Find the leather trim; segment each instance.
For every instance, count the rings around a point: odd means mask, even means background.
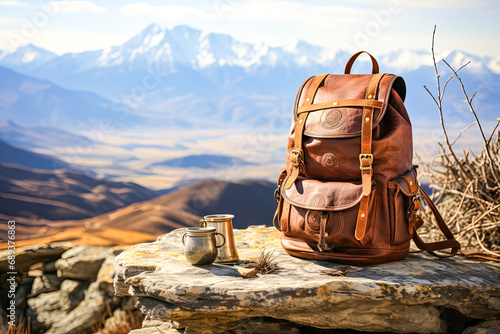
[[[355,61],[359,56],[360,55],[364,53],[368,55],[370,57],[372,64],[372,74],[376,74],[379,73],[379,67],[378,63],[374,57],[369,53],[366,51],[360,51],[351,56],[351,57],[346,64],[344,71],[344,74],[350,74],[351,68]]]
[[[347,99],[341,100],[320,103],[299,107],[297,113],[309,112],[316,111],[324,109],[332,108],[349,107],[363,107],[367,106],[368,107],[381,108],[384,106],[384,102],[382,101],[366,99]]]
[[[289,255],[302,258],[348,264],[351,265],[370,265],[384,263],[404,259],[409,253],[409,247],[405,245],[405,248],[389,249],[373,248],[334,248],[332,251],[320,252],[316,249],[316,244],[297,239],[281,236],[280,240],[282,247]]]

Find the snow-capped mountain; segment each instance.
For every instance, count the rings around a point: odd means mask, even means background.
[[[0,51],[0,64],[6,67],[19,71],[30,71],[39,66],[46,63],[51,60],[58,56],[52,52],[35,46],[29,43],[28,45],[20,47],[16,50],[12,52]]]
[[[211,67],[219,67],[230,66],[243,68],[249,72],[259,66],[274,67],[306,67],[343,65],[350,54],[343,51],[335,52],[301,41],[290,47],[273,47],[263,44],[254,44],[237,41],[229,35],[209,33],[186,26],[177,26],[170,30],[153,23],[124,44],[100,50],[58,56],[51,52],[32,45],[23,46],[11,53],[6,51],[0,52],[0,64],[23,72],[21,66],[29,65],[39,67],[43,65],[60,64],[65,68],[71,65],[72,72],[77,73],[100,68],[122,67],[126,70],[131,70],[134,66],[155,63],[162,63],[164,67],[173,70],[178,66],[199,70]],[[415,50],[403,50],[379,56],[381,64],[401,72],[411,71],[423,66],[432,66],[432,60],[429,51]],[[448,58],[453,66],[458,67],[466,60],[473,60],[468,69],[485,68],[500,75],[500,57],[482,57],[457,51],[444,51],[436,55],[436,59]]]
[[[134,112],[155,119],[162,119],[183,116],[186,124],[192,123],[193,119],[209,119],[213,122],[244,124],[252,126],[265,124],[273,110],[291,108],[296,90],[303,80],[318,73],[343,73],[344,66],[351,54],[341,50],[335,52],[300,41],[293,46],[279,47],[241,42],[228,35],[204,32],[187,26],[178,26],[169,30],[154,23],[123,44],[100,50],[77,53],[70,53],[59,56],[33,46],[27,46],[10,53],[0,53],[0,64],[27,75],[51,81],[64,88],[90,91],[112,100],[128,104]],[[409,92],[407,101],[410,111],[416,109],[419,117],[428,117],[434,110],[433,102],[422,86],[435,87],[435,75],[430,51],[403,50],[377,56],[382,71],[400,74],[405,78]],[[482,91],[478,96],[487,115],[493,115],[499,102],[500,82],[500,58],[473,55],[458,51],[444,51],[436,55],[437,62],[444,58],[456,69],[471,59],[470,64],[460,72],[465,81],[471,85],[470,89]],[[366,57],[361,57],[353,70],[357,73],[369,73],[371,64]],[[442,77],[452,73],[444,63],[439,63]],[[457,87],[450,86],[449,95],[458,96]]]

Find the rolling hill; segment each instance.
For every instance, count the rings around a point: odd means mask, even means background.
[[[1,162],[0,167],[0,219],[26,218],[54,220],[84,219],[120,208],[135,202],[151,199],[157,195],[154,191],[130,182],[115,182],[102,179],[96,179],[77,171],[69,170],[45,170],[28,168],[17,165]]]
[[[12,121],[6,120],[0,120],[0,140],[1,140],[15,146],[27,149],[33,149],[40,148],[51,149],[57,147],[76,147],[86,145],[91,145],[95,143],[93,140],[84,136],[74,134],[64,130],[51,127],[24,127]]]
[[[0,162],[3,163],[14,164],[30,168],[45,170],[70,169],[70,165],[56,158],[46,155],[36,153],[20,148],[10,145],[0,139]]]
[[[273,196],[275,186],[271,182],[256,180],[248,180],[233,182],[214,180],[205,180],[165,195],[141,202],[132,204],[126,207],[91,218],[82,220],[51,221],[44,219],[20,219],[16,230],[23,234],[23,245],[41,243],[69,241],[77,243],[108,245],[126,244],[138,240],[154,240],[158,235],[166,233],[174,229],[189,226],[197,226],[200,218],[205,215],[216,213],[230,213],[235,215],[233,222],[234,228],[244,228],[250,225],[271,225],[276,206],[276,202]]]

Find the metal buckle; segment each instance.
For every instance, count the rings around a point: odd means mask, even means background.
[[[291,153],[291,165],[294,167],[299,167],[302,161],[302,151],[298,150],[292,150]],[[294,161],[294,156],[295,158],[296,161]]]
[[[368,170],[372,169],[373,159],[373,154],[361,154],[359,155],[360,169],[363,170]],[[369,159],[369,166],[363,166],[363,162],[361,161],[364,159]]]
[[[408,214],[414,213],[418,211],[418,208],[416,209],[415,210],[416,204],[415,204],[417,201],[420,202],[420,197],[418,192],[416,195],[412,197],[410,205],[408,207]]]
[[[281,195],[280,191],[280,187],[278,187],[274,192],[274,197],[279,203],[280,199],[280,195]]]

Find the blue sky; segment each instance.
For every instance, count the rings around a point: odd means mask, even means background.
[[[436,50],[459,49],[473,54],[500,56],[500,19],[500,1],[488,0],[397,0],[377,1],[369,0],[333,1],[263,0],[230,0],[138,1],[57,1],[39,0],[35,1],[0,1],[0,49],[12,50],[21,45],[31,43],[58,53],[75,52],[98,49],[123,43],[153,22],[168,28],[183,24],[207,31],[228,34],[242,41],[259,42],[284,46],[292,45],[299,39],[334,50],[341,48],[351,51],[366,49],[376,54],[402,49],[413,49],[429,50],[433,26],[437,24]]]

